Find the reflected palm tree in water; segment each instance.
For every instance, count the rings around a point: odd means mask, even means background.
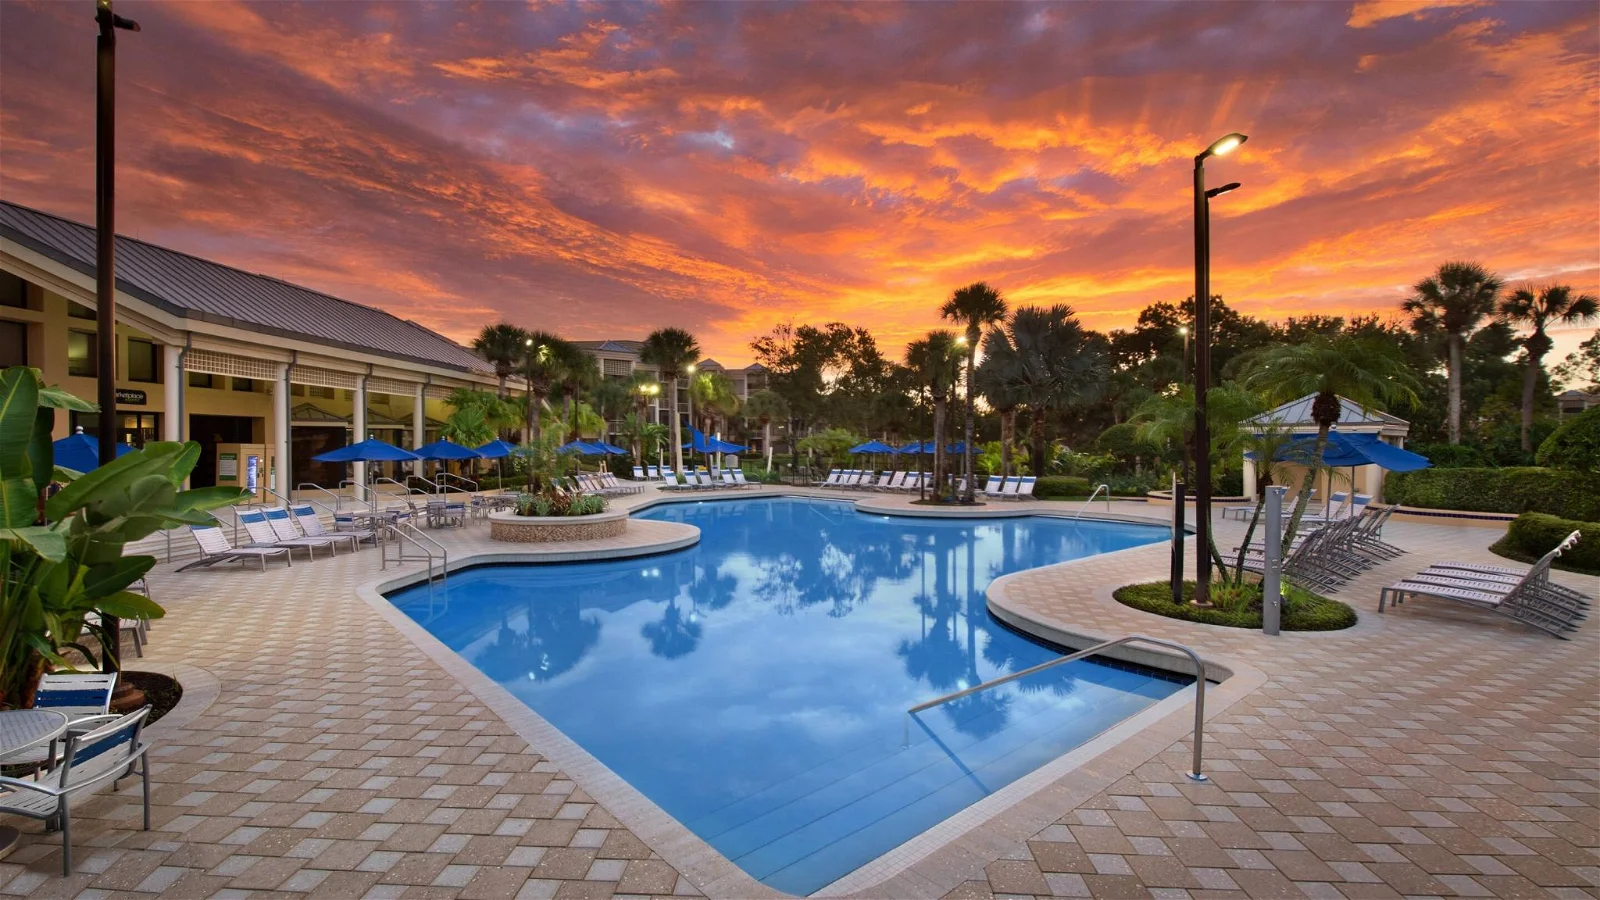
[[[838,531],[830,526],[858,514],[850,510],[822,509],[820,503],[798,507],[806,521],[785,532],[786,542],[780,547],[747,546],[750,563],[757,573],[753,593],[758,599],[776,606],[779,614],[791,614],[799,609],[825,603],[829,604],[828,616],[844,617],[866,602],[881,580],[902,580],[909,577],[915,556],[905,536],[890,529],[875,530],[870,537],[854,532],[847,541],[836,538]]]
[[[525,678],[532,681],[547,682],[572,669],[598,642],[602,626],[598,618],[583,615],[583,601],[579,595],[528,598],[525,609],[527,628],[521,631],[515,629],[503,608],[494,643],[474,660],[474,664],[496,681],[505,682]]]
[[[676,659],[691,653],[698,645],[702,637],[702,626],[695,614],[684,615],[678,607],[676,599],[668,601],[662,617],[659,621],[648,623],[641,628],[641,634],[649,642],[652,654],[667,659]]]

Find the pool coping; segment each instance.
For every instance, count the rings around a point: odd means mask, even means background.
[[[941,896],[989,863],[1056,820],[1063,808],[1072,808],[1140,766],[1192,730],[1191,692],[1182,689],[911,838],[809,895],[819,897],[859,896],[890,886],[890,896],[910,895],[892,883],[911,888],[917,896]],[[619,775],[387,600],[384,594],[428,580],[426,569],[382,575],[357,586],[357,595],[503,721],[537,753],[556,766],[622,824],[708,897],[777,898],[793,896],[763,883],[743,870]],[[622,559],[670,552],[699,543],[699,528],[680,523],[663,523],[694,531],[692,535],[627,547],[571,551],[526,549],[469,553],[450,560],[447,572],[498,563],[549,563]],[[1013,628],[1061,646],[1087,646],[1108,639],[1052,620],[1023,615],[1005,598],[1005,583],[1025,573],[1068,567],[1141,548],[1137,547],[1010,573],[993,580],[986,591],[988,607]],[[1209,680],[1205,719],[1212,718],[1267,681],[1261,670],[1229,657],[1202,654]],[[886,508],[863,507],[861,499],[766,489],[709,495],[693,493],[652,497],[629,507],[629,514],[662,505],[717,500],[788,498],[850,501],[863,513],[888,513]],[[1191,676],[1194,670],[1185,657],[1124,646],[1103,655]],[[1059,510],[944,510],[965,515],[928,516],[896,507],[897,514],[930,518],[1063,518]],[[1084,514],[1087,519],[1161,525],[1148,517]],[[1116,585],[1101,585],[1094,592],[1109,602]],[[953,861],[931,860],[935,852],[951,849]]]

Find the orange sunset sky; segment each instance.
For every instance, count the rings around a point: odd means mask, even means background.
[[[937,321],[936,306],[955,286],[985,278],[1016,303],[1070,302],[1094,328],[1128,326],[1143,305],[1192,293],[1191,157],[1231,129],[1251,135],[1243,149],[1211,166],[1211,182],[1243,181],[1244,188],[1213,203],[1214,291],[1256,316],[1393,311],[1409,285],[1449,258],[1478,260],[1512,281],[1556,279],[1600,293],[1600,7],[1593,2],[917,3],[164,3],[117,0],[117,10],[145,28],[119,39],[119,231],[381,307],[463,340],[498,318],[579,338],[636,337],[668,323],[688,328],[724,363],[749,362],[748,340],[778,321],[869,325],[888,353]],[[91,2],[0,2],[0,198],[91,222],[95,26]]]

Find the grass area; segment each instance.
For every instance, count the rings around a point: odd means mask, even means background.
[[[1184,603],[1180,605],[1172,602],[1169,580],[1130,585],[1120,588],[1114,594],[1115,599],[1126,606],[1171,618],[1220,626],[1258,629],[1262,627],[1261,590],[1258,583],[1247,583],[1239,587],[1212,585],[1213,608],[1201,608],[1190,605],[1196,587],[1193,581],[1184,581]],[[1348,628],[1357,622],[1357,613],[1348,605],[1286,584],[1280,626],[1283,631],[1328,631]]]
[[[1536,563],[1540,557],[1522,550],[1513,540],[1508,532],[1487,549],[1495,554],[1509,560],[1529,564]],[[1564,561],[1562,557],[1557,557],[1550,565],[1554,569],[1592,576],[1600,576],[1600,568],[1573,565]]]

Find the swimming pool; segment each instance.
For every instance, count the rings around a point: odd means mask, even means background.
[[[980,520],[897,518],[865,514],[835,501],[777,498],[661,505],[636,516],[698,525],[703,539],[693,548],[645,558],[572,564],[483,566],[459,571],[431,594],[424,585],[392,593],[391,602],[752,876],[778,889],[804,894],[823,887],[1193,681],[1142,668],[1087,661],[1070,663],[924,711],[907,727],[907,707],[1058,656],[1061,650],[1021,636],[989,615],[983,591],[1000,574],[1164,540],[1166,530],[1142,525],[1032,517]]]

